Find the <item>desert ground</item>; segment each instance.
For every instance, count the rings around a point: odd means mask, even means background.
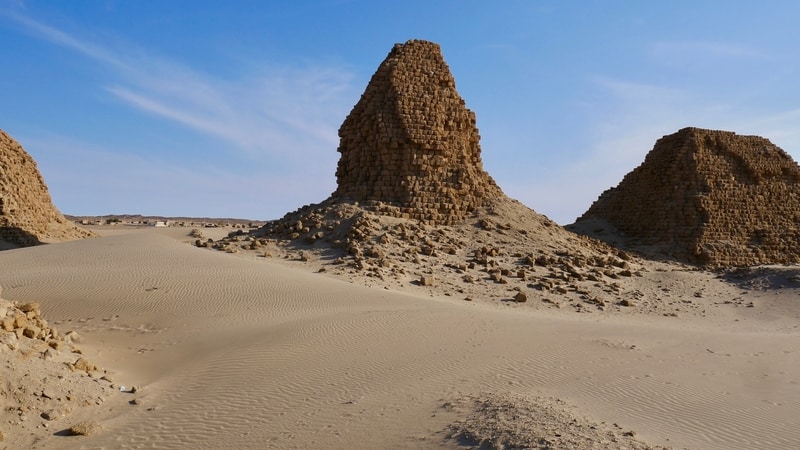
[[[509,284],[483,280],[477,270],[432,270],[435,283],[421,283],[430,254],[396,262],[394,276],[332,263],[323,254],[282,247],[256,251],[218,251],[196,246],[197,235],[217,241],[234,229],[203,229],[191,236],[187,227],[139,227],[121,225],[88,227],[100,237],[0,252],[0,297],[19,305],[38,301],[43,316],[62,336],[71,331],[75,339],[51,352],[22,336],[15,344],[20,351],[0,351],[0,448],[444,448],[624,448],[757,449],[800,448],[800,267],[757,267],[724,273],[703,271],[673,263],[638,260],[630,262],[635,274],[598,287],[598,294],[528,289],[526,302],[514,301],[514,275]],[[74,368],[81,357],[97,368]],[[464,271],[477,278],[464,288]]]

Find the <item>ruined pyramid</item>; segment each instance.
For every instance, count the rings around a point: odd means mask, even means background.
[[[90,232],[79,228],[66,219],[54,206],[47,188],[34,160],[19,144],[4,131],[0,130],[0,248],[11,246],[29,246],[44,243],[82,238],[92,236]]]
[[[336,173],[338,187],[327,200],[300,208],[247,233],[240,229],[219,240],[197,239],[194,245],[229,252],[254,252],[266,258],[280,258],[322,265],[317,270],[367,284],[380,283],[386,288],[415,286],[449,296],[456,292],[468,299],[479,296],[503,297],[518,303],[526,301],[529,290],[556,295],[578,310],[628,307],[609,304],[603,298],[618,292],[618,279],[642,276],[644,268],[631,255],[596,240],[567,231],[553,221],[505,195],[483,168],[474,113],[465,107],[437,44],[418,39],[395,45],[372,78],[362,96],[340,128],[340,158]],[[548,303],[560,309],[561,299]]]
[[[751,265],[800,262],[800,167],[788,154],[765,138],[738,135],[733,132],[685,128],[658,140],[641,165],[626,175],[617,187],[605,191],[598,199],[574,224],[593,236],[591,221],[605,221],[624,234],[630,246],[690,263],[711,266],[747,266]]]
[[[492,199],[502,197],[503,193],[490,176],[483,170],[476,117],[456,91],[455,82],[438,44],[421,40],[410,40],[403,44],[396,44],[374,74],[365,91],[339,130],[341,155],[336,173],[338,187],[332,197],[362,202],[369,201],[386,203],[381,213],[395,216],[422,220],[431,224],[448,224],[460,221],[469,213]]]

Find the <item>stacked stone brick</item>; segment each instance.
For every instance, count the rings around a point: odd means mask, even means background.
[[[0,129],[0,240],[21,246],[28,246],[50,241],[73,239],[87,237],[92,234],[77,227],[66,219],[53,205],[48,190],[33,158],[12,138]]]
[[[607,190],[576,223],[598,218],[609,222],[626,235],[636,247],[664,253],[682,261],[709,266],[747,266],[751,265],[800,262],[800,168],[788,154],[764,138],[756,136],[740,136],[732,132],[687,128],[659,139],[640,166],[628,173],[617,187]]]
[[[476,117],[456,91],[454,79],[442,55],[438,44],[413,39],[404,44],[396,44],[373,76],[362,96],[339,129],[340,143],[338,150],[341,154],[336,174],[338,185],[334,197],[373,204],[381,214],[422,220],[431,224],[451,224],[459,221],[491,199],[504,195],[482,166]]]

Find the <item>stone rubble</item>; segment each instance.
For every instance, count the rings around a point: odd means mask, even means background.
[[[74,331],[62,333],[42,317],[39,302],[18,303],[0,298],[0,358],[3,362],[0,366],[0,434],[11,430],[13,434],[3,435],[10,448],[31,448],[33,429],[55,427],[55,431],[69,427],[71,421],[96,414],[97,410],[115,390],[108,377],[108,373],[89,362],[75,345],[80,338]]]

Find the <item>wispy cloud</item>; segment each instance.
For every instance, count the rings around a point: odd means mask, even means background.
[[[643,83],[628,80],[618,79],[602,76],[593,76],[589,79],[596,87],[603,91],[600,95],[607,96],[611,96],[615,102],[634,102],[644,104],[655,102],[665,102],[674,103],[679,102],[686,98],[686,92],[678,88],[669,86]]]
[[[697,58],[697,57],[718,59],[722,58],[737,59],[766,59],[770,55],[753,46],[727,42],[701,41],[659,41],[649,44],[649,50],[652,55],[661,58]]]
[[[231,79],[223,79],[147,52],[139,48],[108,48],[82,39],[63,31],[16,13],[6,14],[38,37],[76,52],[111,70],[114,75],[102,88],[124,103],[147,113],[170,120],[197,131],[226,141],[251,158],[308,161],[307,154],[335,154],[338,124],[352,105],[353,92],[351,72],[341,67],[271,67],[265,64],[258,72],[245,73]]]
[[[97,87],[97,92],[106,94],[131,111],[139,111],[183,128],[188,134],[157,138],[160,146],[170,139],[183,149],[167,148],[144,152],[134,144],[128,145],[124,137],[116,143],[95,143],[90,136],[49,136],[45,133],[18,137],[35,157],[59,207],[65,212],[76,214],[102,214],[114,212],[136,212],[171,215],[222,215],[276,218],[300,205],[322,200],[334,190],[339,125],[357,98],[350,71],[346,67],[302,65],[292,66],[250,61],[240,71],[228,66],[225,76],[198,69],[121,41],[94,42],[14,12],[0,12],[15,21],[28,34],[71,51],[93,62],[105,78]],[[189,148],[180,141],[203,142],[205,137],[215,138],[201,148]],[[269,202],[252,202],[260,193],[269,193]],[[83,161],[79,168],[74,166],[74,160]]]
[[[102,47],[78,40],[78,39],[60,30],[34,20],[26,16],[10,11],[3,11],[4,14],[26,28],[30,32],[37,36],[53,43],[70,49],[103,63],[120,69],[124,69],[126,65]]]

